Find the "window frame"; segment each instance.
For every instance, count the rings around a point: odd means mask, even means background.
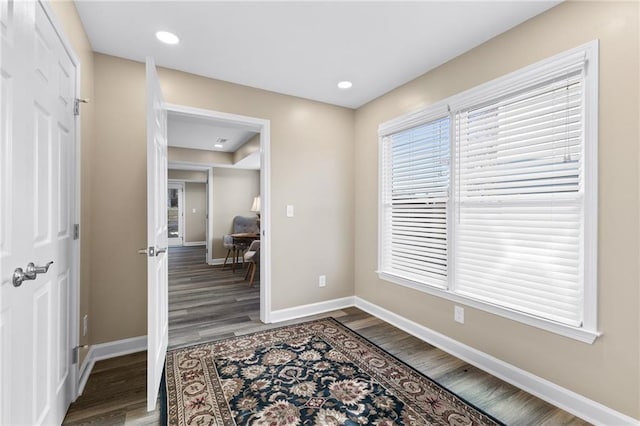
[[[406,114],[379,125],[378,164],[379,177],[378,196],[378,260],[377,273],[380,279],[410,288],[522,323],[590,344],[601,334],[597,329],[597,258],[598,146],[598,59],[599,41],[594,40],[455,95],[422,109]],[[456,179],[455,136],[455,113],[461,109],[494,99],[535,85],[548,79],[551,74],[558,73],[577,60],[584,60],[584,110],[583,147],[584,163],[583,180],[584,190],[583,245],[584,253],[583,276],[583,321],[581,326],[572,326],[484,302],[456,293],[455,280],[455,226],[453,213],[457,205],[455,198]],[[443,289],[418,281],[411,280],[383,269],[383,235],[386,223],[384,219],[385,210],[383,190],[385,186],[383,165],[384,139],[390,135],[440,118],[448,114],[450,118],[450,189],[447,207],[447,232],[448,244],[447,287]]]

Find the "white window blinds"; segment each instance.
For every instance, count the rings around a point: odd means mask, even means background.
[[[380,125],[380,197],[378,273],[381,278],[591,343],[597,334],[597,168],[598,42],[594,41],[451,97],[429,107],[394,119]]]
[[[458,293],[493,304],[574,326],[580,326],[582,321],[583,289],[582,269],[583,259],[583,199],[582,194],[583,108],[582,71],[578,69],[558,78],[478,106],[459,111],[456,115],[457,183],[456,192],[457,200],[455,244],[455,289]]]
[[[383,178],[382,213],[384,224],[381,230],[382,247],[381,258],[382,269],[389,273],[408,279],[425,283],[434,286],[445,288],[447,281],[447,214],[449,183],[450,141],[449,116],[411,128],[396,132],[383,138],[382,145]]]

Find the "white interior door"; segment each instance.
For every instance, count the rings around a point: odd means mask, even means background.
[[[74,195],[75,121],[73,110],[77,70],[49,18],[46,9],[38,2],[1,0],[0,5],[0,31],[1,43],[0,74],[0,294],[0,424],[7,425],[61,424],[71,399],[73,372],[71,368],[71,313],[75,311],[69,301],[72,290],[74,241],[73,236]]]
[[[168,341],[168,274],[167,247],[168,243],[167,196],[167,116],[156,70],[153,59],[147,57],[146,66],[147,94],[147,248],[148,270],[148,343],[147,408],[150,412],[155,406],[164,365]]]
[[[168,242],[169,246],[182,246],[184,241],[184,183],[180,182],[173,182],[168,184],[168,197],[167,204],[168,226]]]

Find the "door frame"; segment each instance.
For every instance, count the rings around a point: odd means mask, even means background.
[[[80,333],[79,329],[80,319],[80,263],[81,259],[80,242],[80,236],[82,231],[81,214],[81,124],[80,115],[74,115],[75,130],[72,156],[71,181],[74,189],[72,199],[73,205],[70,211],[73,224],[78,226],[79,231],[78,238],[72,238],[71,257],[69,303],[70,310],[69,315],[69,338],[72,354],[69,358],[69,369],[71,388],[70,401],[74,402],[79,395],[80,369],[79,352],[75,352],[80,347]],[[64,31],[62,25],[49,2],[38,0],[51,24],[56,34],[59,38],[68,56],[76,70],[73,102],[80,97],[81,89],[81,76],[82,70],[80,61]],[[74,354],[78,354],[78,358],[75,358]]]
[[[185,221],[184,217],[185,201],[185,182],[176,180],[168,179],[168,184],[167,182],[168,189],[177,188],[179,189],[178,204],[178,227],[180,238],[179,244],[176,244],[175,239],[168,237],[168,245],[173,247],[178,246],[183,246],[185,241]]]
[[[270,233],[265,230],[271,230],[271,189],[270,129],[270,120],[259,118],[175,104],[165,103],[165,109],[169,112],[174,112],[187,115],[210,118],[219,122],[244,127],[260,134],[260,183],[261,205],[261,218],[260,283],[260,320],[265,323],[271,323],[271,242]],[[208,200],[208,223],[211,219],[212,200]],[[210,238],[207,242],[208,256],[212,253]],[[208,184],[212,183],[212,171],[209,167]],[[206,227],[209,228],[209,222]]]

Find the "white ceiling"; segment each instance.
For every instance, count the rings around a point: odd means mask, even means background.
[[[329,2],[293,1],[278,2],[148,1],[76,1],[77,8],[94,50],[101,53],[142,61],[152,55],[158,65],[218,79],[347,107],[355,108],[436,67],[555,5],[561,1],[442,1],[406,2],[384,1]],[[182,41],[176,46],[165,45],[156,40],[154,35],[157,30],[168,30],[178,35]],[[353,89],[339,90],[336,85],[339,80],[352,80]]]
[[[168,111],[167,128],[168,145],[176,147],[226,152],[234,152],[258,133],[241,127],[232,127],[227,123],[224,124],[206,117],[182,114]],[[219,138],[227,139],[222,148],[217,148],[213,146]]]

